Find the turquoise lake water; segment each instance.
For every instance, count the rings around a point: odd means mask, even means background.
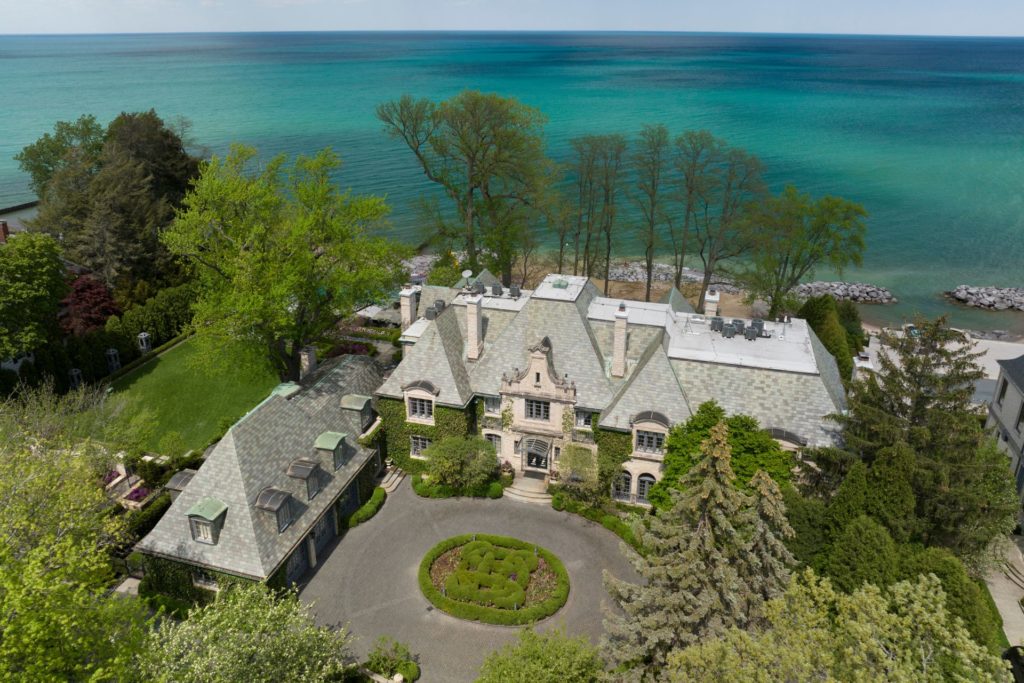
[[[546,112],[548,149],[553,157],[566,160],[571,136],[611,131],[633,134],[645,123],[665,123],[674,133],[702,127],[762,157],[774,190],[788,182],[814,194],[835,193],[863,203],[870,213],[868,246],[864,266],[845,277],[890,286],[902,303],[865,312],[870,319],[888,322],[915,315],[949,313],[959,325],[1024,331],[1024,314],[968,312],[945,304],[937,293],[961,283],[1019,286],[1024,262],[1024,39],[913,38],[662,34],[450,34],[310,33],[7,37],[0,38],[0,207],[31,199],[26,180],[10,157],[59,121],[92,112],[105,122],[120,112],[154,108],[163,116],[184,115],[193,121],[195,138],[218,154],[233,140],[258,146],[262,154],[311,152],[330,144],[346,161],[339,181],[357,191],[387,195],[393,210],[392,233],[414,242],[422,237],[413,203],[428,187],[408,151],[385,135],[373,115],[376,104],[404,93],[443,99],[469,87],[514,96]]]

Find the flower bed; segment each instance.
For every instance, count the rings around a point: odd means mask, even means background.
[[[141,485],[139,485],[129,491],[121,499],[121,504],[125,507],[132,510],[141,510],[154,498],[157,492]]]
[[[455,617],[501,625],[517,625],[530,623],[547,617],[559,610],[567,601],[569,590],[568,575],[563,565],[550,551],[513,538],[480,534],[468,534],[447,539],[432,548],[422,560],[419,572],[420,588],[429,601],[436,607]]]

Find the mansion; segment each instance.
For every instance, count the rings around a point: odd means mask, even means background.
[[[603,297],[587,277],[551,274],[534,291],[503,287],[486,271],[454,288],[406,285],[399,295],[405,357],[375,394],[390,458],[408,468],[434,440],[461,433],[479,433],[494,445],[500,461],[513,465],[517,475],[547,480],[557,471],[561,450],[572,444],[594,450],[612,448],[624,462],[611,494],[618,500],[644,505],[651,485],[661,477],[664,439],[673,425],[686,421],[701,403],[714,399],[729,414],[749,414],[781,441],[797,447],[833,445],[837,433],[825,416],[845,410],[845,394],[836,363],[804,321],[729,320],[696,314],[675,288],[660,304]]]

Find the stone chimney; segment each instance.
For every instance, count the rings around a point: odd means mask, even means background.
[[[465,298],[466,302],[467,328],[467,359],[473,361],[478,360],[482,352],[483,342],[483,326],[482,305],[483,295],[476,294]]]
[[[411,284],[406,283],[400,293],[401,329],[404,330],[410,326],[416,319],[416,291]]]
[[[622,302],[616,311],[615,316],[613,339],[613,353],[611,373],[613,377],[620,378],[625,375],[626,367],[627,327],[628,315],[624,301]]]
[[[317,354],[315,346],[305,346],[299,351],[300,361],[300,371],[299,375],[300,381],[315,372],[317,368]]]
[[[8,224],[7,220],[0,220],[0,244],[6,243],[10,235]]]

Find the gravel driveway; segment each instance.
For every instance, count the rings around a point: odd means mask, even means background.
[[[440,540],[459,534],[476,532],[511,536],[543,546],[558,555],[570,576],[570,596],[564,608],[540,624],[541,630],[563,625],[570,635],[586,634],[595,644],[603,631],[601,605],[607,598],[601,582],[603,568],[617,576],[637,580],[637,576],[620,548],[619,538],[596,523],[545,506],[508,500],[464,499],[433,500],[417,497],[405,481],[373,519],[348,532],[326,557],[299,597],[311,604],[318,623],[333,626],[347,625],[358,638],[353,650],[365,656],[379,635],[388,635],[408,644],[414,653],[419,653],[424,683],[473,681],[486,654],[516,638],[517,628],[487,625],[456,619],[432,607],[422,595],[417,584],[418,567],[425,553]]]

